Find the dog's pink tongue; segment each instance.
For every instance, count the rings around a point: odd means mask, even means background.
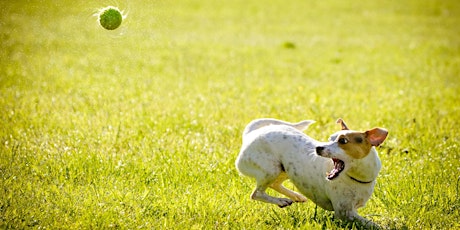
[[[344,164],[343,161],[337,159],[333,159],[334,165],[334,167],[332,171],[331,171],[327,177],[330,181],[331,180],[337,177],[344,168]]]
[[[329,173],[329,174],[327,178],[330,180],[331,180],[338,176],[339,174],[339,170],[335,168]]]

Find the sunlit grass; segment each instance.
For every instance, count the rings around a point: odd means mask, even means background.
[[[459,23],[460,5],[454,1],[409,1],[394,3],[329,1],[325,2],[193,1],[147,3],[134,1],[120,1],[118,7],[129,15],[119,29],[108,32],[99,27],[93,14],[99,9],[115,2],[0,2],[0,56],[2,60],[0,67],[0,227],[5,228],[104,228],[251,229],[329,228],[358,227],[334,219],[332,213],[318,208],[310,201],[283,209],[248,199],[255,182],[239,175],[233,165],[241,144],[241,133],[247,123],[255,118],[272,117],[290,121],[312,119],[317,121],[306,133],[322,141],[338,128],[334,121],[341,116],[351,128],[361,130],[379,126],[387,128],[391,134],[379,151],[383,165],[373,197],[359,213],[384,227],[400,229],[459,228],[459,132],[460,108],[459,97],[460,51]]]

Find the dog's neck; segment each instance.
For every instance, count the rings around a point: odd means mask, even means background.
[[[354,161],[352,166],[346,173],[351,179],[359,183],[365,184],[371,183],[376,179],[381,167],[380,158],[379,160],[378,154],[374,147],[372,147],[369,154],[365,157],[361,159]]]
[[[362,181],[355,178],[349,175],[348,175],[351,180],[352,178],[352,180],[361,184],[369,184],[373,182],[374,182],[375,179],[374,179],[370,181]]]

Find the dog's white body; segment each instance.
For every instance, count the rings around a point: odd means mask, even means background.
[[[237,169],[243,174],[256,179],[257,185],[250,198],[275,204],[281,207],[289,206],[294,202],[303,202],[307,200],[305,196],[324,209],[334,211],[337,218],[349,220],[359,220],[365,224],[369,222],[357,214],[357,208],[364,206],[372,193],[381,164],[377,152],[373,146],[369,147],[369,151],[358,159],[356,155],[351,156],[339,146],[338,137],[347,138],[349,133],[351,137],[358,139],[358,132],[347,130],[340,131],[332,135],[329,142],[318,142],[300,131],[307,128],[314,121],[305,121],[294,124],[274,119],[259,119],[250,123],[244,131],[242,148],[236,162]],[[300,194],[283,187],[282,182],[289,178],[302,194]],[[272,197],[264,192],[269,187],[285,195],[291,199]],[[327,176],[328,172],[335,175]],[[341,163],[335,166],[336,161]],[[335,168],[339,168],[344,165],[340,170]],[[343,127],[347,126],[343,122]],[[340,142],[345,142],[342,138]]]

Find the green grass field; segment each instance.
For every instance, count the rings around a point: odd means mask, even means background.
[[[319,1],[246,0],[226,1],[185,0],[181,1],[93,1],[0,1],[0,229],[105,229],[109,228],[132,229],[315,229],[359,228],[352,223],[344,223],[334,219],[332,213],[318,208],[311,202],[296,204],[284,209],[248,199],[255,183],[252,179],[240,176],[233,165],[240,147],[242,130],[253,118],[270,117],[291,121],[310,119],[318,121],[306,133],[322,141],[339,128],[334,121],[341,116],[352,129],[363,130],[377,126],[387,128],[391,134],[379,150],[383,166],[372,199],[358,212],[386,229],[460,229],[460,3],[454,0],[348,1],[333,0]],[[108,5],[115,5],[124,10],[128,17],[116,31],[106,31],[97,24],[94,13]]]

